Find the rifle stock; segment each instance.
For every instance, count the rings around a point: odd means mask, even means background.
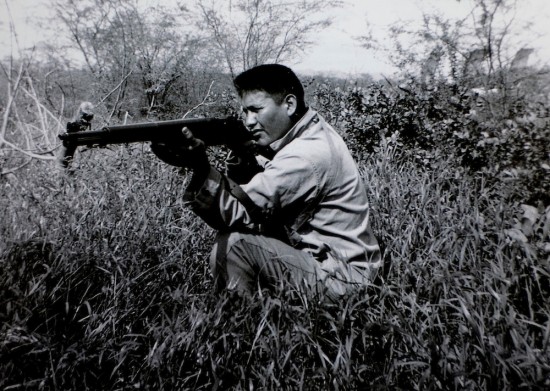
[[[207,146],[224,145],[237,147],[247,141],[251,140],[251,135],[242,122],[234,117],[228,117],[224,119],[213,118],[189,119],[147,122],[123,125],[106,126],[99,130],[88,131],[72,130],[71,123],[67,123],[67,132],[59,135],[64,147],[64,154],[62,161],[64,167],[68,167],[75,151],[78,146],[97,147],[103,147],[113,144],[122,144],[144,142],[183,143],[183,136],[181,131],[183,127],[189,128],[195,137],[202,140]]]

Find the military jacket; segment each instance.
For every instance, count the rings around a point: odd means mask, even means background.
[[[330,257],[360,268],[377,269],[381,264],[380,247],[370,228],[369,219],[369,205],[364,182],[352,157],[342,138],[316,111],[310,109],[283,137],[270,144],[275,156],[265,163],[263,172],[254,175],[249,182],[239,186],[263,217],[258,219],[251,209],[233,190],[235,186],[228,178],[212,167],[207,178],[200,188],[185,194],[193,211],[214,228],[220,230],[242,230],[263,233],[278,225],[284,226],[289,233],[291,245],[311,254],[322,263]]]

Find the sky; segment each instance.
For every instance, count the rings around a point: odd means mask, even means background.
[[[320,32],[311,38],[316,42],[298,62],[290,64],[298,73],[321,73],[343,75],[353,75],[368,73],[377,76],[389,75],[395,71],[383,52],[364,49],[356,37],[366,35],[368,31],[378,40],[388,44],[388,27],[395,23],[409,27],[417,26],[421,21],[423,10],[431,12],[435,10],[448,17],[466,16],[472,5],[472,0],[346,0],[344,6],[332,13],[334,18],[333,23],[329,28]],[[17,48],[10,33],[8,13],[5,8],[8,4],[12,17],[20,48],[28,48],[35,45],[46,37],[35,21],[49,13],[48,0],[4,0],[0,5],[0,58],[9,55],[11,50],[16,53]],[[537,49],[541,61],[550,63],[550,0],[518,0],[520,5],[516,17],[519,22],[529,22],[531,27],[529,35],[522,38],[528,45]]]
[[[295,69],[301,70],[316,70],[329,73],[334,72],[348,74],[370,73],[376,75],[386,75],[395,70],[386,56],[379,51],[365,49],[354,37],[366,35],[369,30],[375,39],[384,43],[390,48],[388,29],[392,24],[413,28],[420,25],[423,13],[436,11],[446,17],[466,17],[472,8],[472,0],[349,0],[347,6],[334,14],[335,18],[332,26],[318,35],[318,43]],[[525,44],[534,48],[540,55],[539,61],[550,63],[550,0],[518,0],[519,6],[515,17],[518,25],[526,23],[530,26],[530,34],[520,38]]]

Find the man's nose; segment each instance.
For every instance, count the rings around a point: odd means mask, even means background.
[[[257,114],[252,112],[249,112],[245,114],[245,125],[248,127],[252,127],[256,125],[257,121]]]

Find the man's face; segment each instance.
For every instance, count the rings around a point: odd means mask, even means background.
[[[292,126],[291,116],[294,112],[295,108],[292,101],[288,102],[288,98],[282,101],[284,102],[278,103],[273,99],[271,95],[263,91],[250,91],[244,93],[241,99],[245,125],[249,128],[257,144],[261,146],[267,146],[280,138],[288,132]]]

